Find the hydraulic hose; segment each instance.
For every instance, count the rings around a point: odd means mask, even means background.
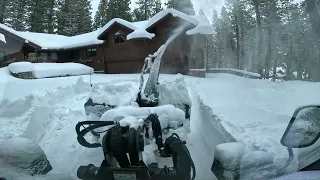
[[[101,144],[99,143],[90,143],[85,140],[84,136],[91,131],[97,128],[108,126],[116,124],[116,122],[110,121],[83,121],[85,122],[80,122],[76,125],[75,129],[77,134],[77,139],[79,143],[80,144],[85,147],[90,148],[94,148],[101,147]],[[84,125],[90,125],[89,127],[85,128],[84,129],[80,131],[80,128]]]

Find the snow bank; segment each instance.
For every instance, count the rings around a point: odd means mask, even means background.
[[[90,74],[94,73],[94,69],[85,65],[76,63],[35,63],[33,64],[34,68],[34,74],[36,78],[58,77],[61,76],[68,76],[73,75],[73,76],[86,74]]]
[[[160,104],[162,105],[169,104],[185,104],[190,106],[192,105],[189,93],[183,76],[182,75],[178,75],[173,81],[165,81],[161,83],[158,87],[159,87],[159,96],[161,100]]]
[[[5,44],[6,42],[5,36],[1,33],[0,34],[0,41],[4,42]]]
[[[32,72],[34,71],[34,67],[32,63],[28,62],[14,62],[16,63],[12,63],[8,65],[9,70],[13,73],[17,73]]]
[[[244,144],[253,151],[264,151],[272,155],[274,161],[280,158],[287,157],[288,153],[286,148],[280,144],[280,140],[288,124],[295,109],[301,106],[312,104],[319,104],[320,102],[317,98],[320,87],[320,83],[303,82],[299,81],[283,82],[274,82],[244,78],[237,76],[225,74],[215,74],[214,76],[204,79],[195,86],[201,100],[206,107],[210,108],[211,113],[219,119],[211,118],[207,118],[214,122],[216,128],[224,138],[230,142],[234,139],[239,142]],[[316,149],[320,147],[319,141],[311,147],[297,150],[294,154],[299,154],[299,169],[307,164],[306,159],[315,159],[320,156],[316,153]]]
[[[77,63],[39,63],[21,62],[17,62],[15,63],[10,63],[8,67],[11,72],[14,73],[33,72],[34,76],[37,78],[60,77],[63,76],[74,76],[79,75],[90,74],[94,73],[94,69],[85,65]]]

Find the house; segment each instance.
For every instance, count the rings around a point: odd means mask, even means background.
[[[167,9],[158,13],[148,20],[137,22],[130,22],[117,18],[111,20],[103,27],[95,31],[88,33],[70,37],[53,34],[26,32],[16,31],[0,23],[0,31],[5,37],[7,43],[1,48],[5,55],[2,59],[2,65],[4,66],[17,61],[46,62],[76,62],[85,64],[92,67],[97,71],[108,73],[139,73],[147,56],[156,52],[160,46],[169,41],[168,47],[162,58],[161,73],[178,73],[195,75],[204,73],[205,67],[205,59],[204,50],[206,46],[206,37],[213,33],[212,29],[209,22],[205,16],[190,16],[173,9]],[[175,34],[177,38],[171,38]]]

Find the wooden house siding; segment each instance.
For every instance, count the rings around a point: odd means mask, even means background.
[[[6,58],[8,63],[19,61],[23,61],[28,54],[36,52],[41,53],[48,53],[48,61],[60,63],[67,62],[75,62],[84,64],[93,67],[97,71],[101,71],[112,74],[119,73],[139,73],[144,63],[144,59],[150,54],[154,54],[168,39],[173,33],[172,31],[183,25],[184,29],[181,30],[180,35],[169,44],[162,58],[161,73],[177,73],[188,74],[190,69],[204,69],[205,65],[204,57],[204,50],[206,42],[206,37],[203,35],[186,35],[186,31],[195,27],[195,25],[177,17],[173,17],[171,13],[151,26],[147,31],[156,35],[152,40],[146,38],[140,39],[126,40],[126,36],[134,31],[133,30],[117,23],[115,23],[106,30],[99,38],[105,42],[101,44],[62,50],[58,49],[48,49],[44,50],[31,43],[27,44],[25,40],[1,29],[0,32],[6,36],[7,42],[4,47],[7,48],[8,54]],[[123,43],[114,43],[115,34],[120,31],[121,31],[125,40]],[[87,50],[95,47],[97,50],[96,56],[88,57]],[[55,60],[50,59],[50,53],[57,53],[57,59]]]

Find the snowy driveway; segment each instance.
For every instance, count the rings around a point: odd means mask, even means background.
[[[309,104],[320,104],[317,95],[320,90],[320,83],[292,82],[276,83],[267,81],[247,79],[225,74],[215,74],[205,78],[186,77],[185,79],[190,92],[192,103],[191,132],[188,137],[188,145],[197,169],[197,179],[209,180],[214,178],[210,169],[213,161],[214,149],[217,144],[236,140],[244,143],[253,149],[266,151],[276,156],[287,157],[286,149],[282,147],[279,141],[288,122],[294,110],[299,106]],[[89,81],[95,82],[109,82],[113,80],[122,80],[138,82],[139,75],[104,75],[82,76],[83,80],[76,83],[80,77],[72,77],[34,80],[21,80],[8,76],[6,69],[2,68],[0,72],[0,96],[9,100],[1,101],[0,116],[0,130],[3,132],[0,137],[0,141],[5,138],[26,134],[36,138],[47,154],[54,168],[53,173],[62,173],[70,175],[75,179],[78,166],[92,163],[99,166],[103,157],[101,149],[85,149],[77,143],[74,127],[78,121],[86,120],[83,107],[90,88]],[[29,122],[36,119],[35,124],[43,123],[34,130]],[[173,76],[164,74],[160,79],[172,80]]]

